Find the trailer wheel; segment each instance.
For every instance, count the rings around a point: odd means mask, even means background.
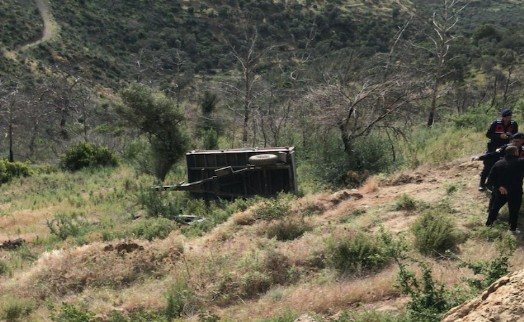
[[[274,154],[257,154],[259,155],[254,155],[250,157],[249,156],[248,162],[253,165],[260,166],[271,165],[276,164],[278,160],[278,156]]]

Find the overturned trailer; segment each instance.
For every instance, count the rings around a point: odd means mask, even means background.
[[[188,191],[195,195],[207,198],[212,197],[230,198],[243,197],[251,197],[256,195],[267,196],[273,196],[281,192],[292,193],[298,193],[296,177],[295,152],[294,147],[271,147],[267,148],[252,148],[217,150],[195,150],[186,154],[188,181],[173,185],[158,187],[162,190],[169,190]]]

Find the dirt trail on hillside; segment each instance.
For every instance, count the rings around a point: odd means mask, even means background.
[[[23,51],[36,46],[44,42],[48,41],[52,39],[58,35],[58,29],[56,28],[56,24],[52,14],[48,0],[35,0],[37,7],[44,25],[41,38],[31,43],[30,43],[23,46],[18,50]]]

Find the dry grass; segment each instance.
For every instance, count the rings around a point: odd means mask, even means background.
[[[83,303],[100,317],[106,317],[114,310],[126,313],[143,307],[156,311],[162,310],[166,304],[166,292],[179,281],[185,281],[191,287],[201,309],[235,321],[250,321],[256,318],[272,317],[292,308],[297,312],[311,312],[323,315],[332,315],[344,310],[354,309],[360,302],[378,310],[402,310],[406,300],[394,286],[398,267],[391,265],[377,273],[356,279],[342,278],[334,271],[320,265],[328,238],[351,230],[376,233],[382,228],[397,235],[405,233],[408,244],[411,238],[409,228],[420,213],[394,210],[395,199],[404,194],[431,205],[444,204],[468,238],[460,247],[460,257],[467,261],[492,259],[499,255],[494,243],[476,238],[473,232],[483,225],[487,198],[474,190],[478,169],[458,162],[442,169],[426,168],[404,173],[380,182],[372,177],[358,190],[347,190],[310,195],[294,200],[289,205],[289,218],[303,219],[313,228],[295,240],[283,242],[267,238],[266,231],[275,221],[256,219],[254,208],[237,213],[201,238],[186,238],[176,231],[163,240],[148,241],[131,239],[103,243],[95,231],[89,238],[90,244],[80,247],[67,243],[62,244],[63,249],[42,253],[32,265],[15,270],[12,277],[4,276],[0,281],[0,293],[14,295],[23,299],[34,299],[39,304],[32,313],[32,318],[44,321],[50,316],[42,299],[47,298],[57,303]],[[4,237],[37,236],[41,238],[46,235],[45,219],[71,205],[62,203],[56,203],[30,209],[18,209],[8,216],[0,217]],[[459,285],[464,277],[472,276],[470,270],[458,267],[458,262],[423,258],[431,267],[435,279],[447,285]],[[107,215],[88,201],[95,196],[99,199],[103,193],[110,194],[114,191],[100,186],[92,193],[82,192],[88,217],[94,220]],[[117,243],[137,244],[143,247],[126,254],[104,249],[109,243],[115,247]],[[519,247],[511,260],[514,269],[524,266],[524,251]],[[16,254],[0,250],[0,258],[13,258]],[[31,184],[28,180],[22,184],[29,193]],[[19,204],[1,208],[8,212]],[[454,193],[449,193],[448,186],[455,186]],[[198,319],[196,315],[187,317],[189,321]],[[417,265],[411,265],[412,270],[419,271]],[[519,246],[523,244],[524,239],[518,239]],[[127,186],[123,181],[116,185]]]
[[[379,180],[374,176],[370,176],[372,177],[367,178],[365,182],[363,184],[359,189],[359,193],[360,192],[364,194],[368,194],[373,192],[377,192],[379,189]]]
[[[249,321],[253,319],[275,316],[289,308],[299,312],[314,312],[324,314],[334,314],[340,307],[349,308],[354,307],[361,303],[371,303],[389,298],[393,303],[400,294],[393,287],[396,277],[396,268],[390,267],[377,274],[364,279],[352,280],[340,280],[332,276],[332,278],[326,277],[330,282],[322,283],[315,281],[305,282],[299,285],[289,287],[285,289],[276,302],[270,292],[255,303],[251,302],[228,308],[221,311],[224,317],[237,321]]]

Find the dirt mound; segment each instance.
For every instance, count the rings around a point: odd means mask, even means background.
[[[498,280],[480,295],[474,299],[450,310],[442,320],[444,322],[459,322],[473,321],[477,322],[490,321],[524,321],[524,284],[524,269],[510,274]]]

